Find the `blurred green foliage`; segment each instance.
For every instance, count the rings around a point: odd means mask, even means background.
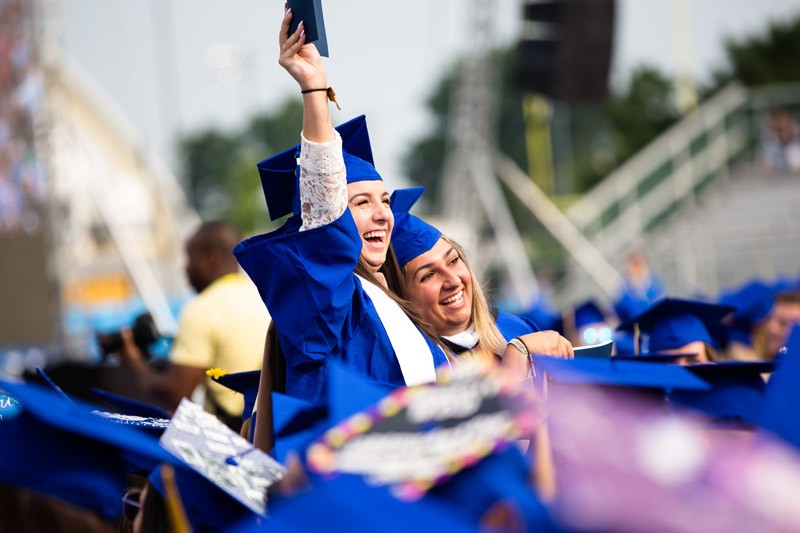
[[[654,67],[642,65],[629,73],[627,81],[610,95],[607,101],[594,104],[554,104],[551,123],[556,189],[562,195],[582,194],[680,118],[680,113],[674,103],[674,81]],[[204,219],[223,218],[230,220],[246,232],[270,228],[256,165],[257,161],[297,143],[302,123],[302,102],[292,97],[273,112],[257,115],[241,130],[230,132],[210,129],[185,136],[179,143],[183,181],[191,201]],[[751,86],[800,79],[800,22],[799,18],[773,23],[761,33],[729,40],[725,44],[727,62],[700,91],[706,97],[734,78]],[[440,201],[439,184],[443,175],[452,96],[458,68],[457,62],[439,80],[426,103],[434,119],[432,129],[421,133],[403,158],[403,169],[411,181],[427,188],[428,206],[438,206]],[[522,107],[523,94],[513,84],[516,48],[495,51],[491,61],[496,67],[497,148],[512,158],[524,169],[528,168]],[[538,223],[525,217],[523,207],[511,201],[512,210],[519,219],[520,226],[535,233]]]
[[[268,156],[297,144],[302,126],[302,102],[298,99],[291,99],[284,102],[275,112],[256,115],[242,130],[227,132],[212,128],[185,136],[179,142],[179,153],[182,164],[182,179],[190,200],[204,220],[221,219],[229,220],[247,234],[271,227],[268,217],[256,163]]]

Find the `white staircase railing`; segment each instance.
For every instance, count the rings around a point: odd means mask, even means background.
[[[688,205],[693,205],[698,194],[711,185],[727,182],[729,166],[749,149],[758,130],[753,124],[762,122],[769,108],[774,105],[795,106],[800,102],[800,84],[787,84],[751,89],[732,82],[680,122],[674,125],[602,181],[564,212],[571,223],[566,225],[551,213],[555,205],[533,200],[528,189],[514,172],[505,172],[504,181],[563,245],[572,261],[558,291],[559,303],[569,303],[600,291],[609,296],[620,278],[613,265],[619,264],[626,248],[645,242],[649,232],[658,227],[675,212]]]
[[[614,172],[567,210],[567,214],[593,243],[608,257],[612,257],[629,244],[636,241],[681,203],[714,178],[725,175],[729,162],[746,148],[748,139],[748,121],[743,111],[748,98],[747,90],[738,84],[732,84],[724,89],[690,115],[672,127]]]

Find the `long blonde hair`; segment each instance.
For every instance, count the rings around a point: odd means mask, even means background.
[[[505,339],[497,327],[495,318],[491,312],[485,292],[477,279],[461,245],[449,237],[442,235],[442,239],[452,246],[469,271],[472,287],[473,298],[471,308],[471,319],[479,339],[478,344],[471,351],[473,355],[496,358],[504,353],[507,344]]]

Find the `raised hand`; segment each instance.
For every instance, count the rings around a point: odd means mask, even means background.
[[[314,44],[305,44],[306,35],[303,21],[299,24],[295,32],[289,36],[289,28],[293,14],[287,7],[281,26],[279,38],[280,50],[279,64],[298,82],[301,90],[323,88],[327,88],[327,78],[321,58]]]

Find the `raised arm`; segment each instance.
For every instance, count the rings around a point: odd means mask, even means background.
[[[346,175],[342,152],[341,139],[332,126],[326,90],[312,90],[328,88],[327,77],[320,56],[314,44],[305,44],[304,24],[300,24],[293,35],[288,35],[292,12],[287,10],[282,23],[279,41],[281,50],[279,62],[297,82],[303,95],[304,116],[301,143],[300,168],[301,231],[310,229],[330,223],[340,217],[347,207]]]
[[[303,22],[300,23],[295,33],[290,36],[288,32],[293,13],[286,8],[279,35],[280,51],[279,64],[293,77],[298,84],[301,91],[316,89],[327,88],[327,78],[321,57],[313,44],[306,45],[305,41],[306,37]],[[328,105],[326,90],[303,93],[304,112],[303,127],[304,137],[310,141],[318,143],[330,142],[335,138]]]

